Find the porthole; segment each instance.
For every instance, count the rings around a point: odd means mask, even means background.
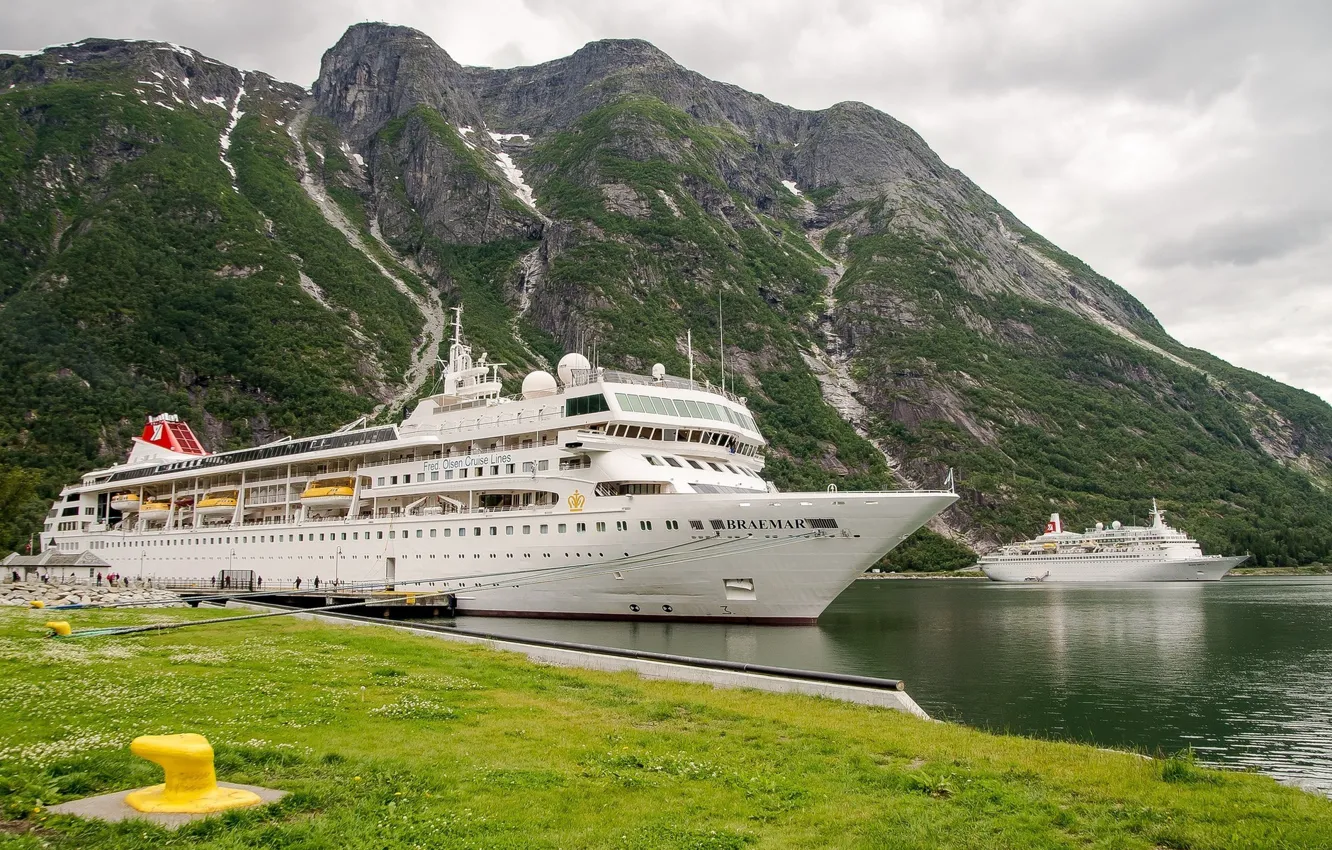
[[[630,610],[635,613],[640,612],[640,606],[636,604],[630,604]]]
[[[671,613],[673,610],[672,606],[668,604],[662,604],[662,610],[667,613]]]

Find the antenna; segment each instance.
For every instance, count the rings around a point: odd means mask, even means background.
[[[724,395],[726,382],[724,342],[724,322],[722,306],[722,292],[719,286],[718,296],[719,314],[719,351],[721,378],[721,387]]]
[[[687,329],[687,345],[689,368],[689,379],[691,388],[693,388],[694,380],[694,366],[692,344],[692,329]]]

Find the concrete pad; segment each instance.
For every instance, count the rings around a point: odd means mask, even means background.
[[[49,812],[114,822],[132,819],[141,819],[168,829],[174,830],[187,823],[223,813],[219,812],[194,814],[184,813],[149,813],[137,811],[124,801],[128,790],[110,793],[67,802],[48,807]],[[258,795],[262,805],[274,802],[285,796],[288,792],[255,786],[222,782],[218,782],[219,787],[248,790]]]

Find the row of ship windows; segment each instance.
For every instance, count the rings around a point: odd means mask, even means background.
[[[653,427],[632,425],[612,424],[605,427],[605,433],[610,436],[631,439],[674,442],[689,442],[717,446],[725,446],[737,453],[748,456],[757,455],[758,446],[739,440],[733,435],[712,431]],[[598,426],[592,426],[592,430],[597,430]]]
[[[734,411],[723,405],[717,405],[709,402],[621,393],[615,393],[621,410],[675,417],[694,418],[703,418],[725,422],[754,431],[758,430],[756,424],[748,415]]]
[[[427,481],[427,473],[408,473],[401,475],[377,476],[375,486],[393,486],[398,484],[423,483]],[[524,473],[549,470],[549,459],[532,462],[524,462],[522,468]],[[485,466],[470,467],[470,477],[482,477],[485,473]],[[503,474],[510,475],[515,474],[516,464],[511,463],[502,465],[504,470]],[[456,470],[444,470],[442,474],[443,480],[454,480]],[[433,481],[441,480],[441,471],[436,470],[428,473],[428,480]],[[501,465],[490,465],[489,470],[491,477],[500,475]],[[469,468],[457,469],[457,478],[464,479],[469,477]]]
[[[742,474],[757,478],[761,478],[757,474],[743,467],[737,467],[730,464],[724,464],[720,466],[714,462],[709,461],[705,464],[714,471],[721,472],[724,465],[726,470],[734,474]],[[676,458],[669,456],[658,457],[651,455],[643,455],[650,465],[659,466],[664,463],[672,467],[681,468],[681,463]],[[683,459],[693,469],[703,470],[704,466],[692,459]]]
[[[230,545],[233,537],[190,538],[138,541],[93,541],[93,549],[145,546]],[[273,542],[316,542],[316,533],[293,534],[280,535],[252,535],[234,536],[237,544]],[[318,541],[348,541],[348,532],[317,534]],[[409,531],[389,530],[387,534],[388,539],[409,539]],[[585,533],[589,530],[586,522],[573,523],[575,533]],[[615,531],[629,531],[629,521],[616,521]],[[653,521],[639,521],[640,531],[653,531]],[[679,521],[665,520],[666,530],[680,530]],[[568,523],[558,523],[555,527],[557,533],[563,534],[569,532]],[[608,532],[607,522],[595,522],[595,532]],[[532,535],[533,525],[521,525],[521,535]],[[540,524],[538,534],[550,534],[550,524]],[[483,526],[472,527],[472,536],[483,537]],[[516,526],[504,526],[504,534],[509,537],[515,534]],[[489,536],[499,536],[499,526],[489,526]],[[457,537],[468,537],[468,528],[459,527]],[[442,537],[453,537],[453,528],[443,528]],[[420,539],[426,536],[424,529],[416,529],[414,537]],[[351,541],[361,540],[361,532],[351,532]],[[438,529],[432,528],[428,530],[428,538],[436,538]],[[374,539],[384,539],[386,532],[376,531]],[[701,529],[702,523],[694,519],[690,527]],[[364,532],[364,540],[371,540],[371,532]]]

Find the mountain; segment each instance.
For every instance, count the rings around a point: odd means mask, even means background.
[[[473,341],[505,364],[510,384],[569,349],[595,346],[601,361],[646,371],[655,361],[682,372],[689,330],[700,369],[720,381],[719,314],[725,323],[725,379],[746,395],[771,441],[768,474],[784,488],[939,486],[953,467],[962,502],[896,557],[898,567],[968,560],[960,540],[981,548],[1032,531],[1055,509],[1071,524],[1143,515],[1153,495],[1213,552],[1251,551],[1265,565],[1332,558],[1332,408],[1317,398],[1178,344],[1134,297],[1034,232],[939,156],[909,127],[859,102],[800,111],[688,70],[645,41],[597,41],[558,61],[513,70],[463,67],[420,31],[381,24],[354,25],[326,54],[312,90],[233,68],[177,45],[92,39],[27,57],[0,57],[0,549],[22,544],[57,488],[90,466],[118,459],[147,411],[174,410],[190,419],[213,450],[331,428],[365,413],[389,421],[426,389],[448,306],[463,303]]]

